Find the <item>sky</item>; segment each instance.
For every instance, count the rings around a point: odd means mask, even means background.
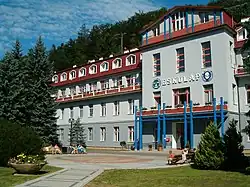
[[[20,39],[25,54],[28,49],[33,47],[38,37],[42,36],[44,42],[47,48],[50,49],[52,44],[59,45],[66,42],[71,38],[75,38],[80,27],[84,24],[89,28],[96,24],[109,23],[114,23],[114,22],[127,19],[135,13],[141,11],[145,12],[157,9],[161,7],[165,7],[170,8],[176,5],[195,4],[207,4],[208,0],[0,0],[0,56],[1,58],[6,51],[10,50],[16,39]]]

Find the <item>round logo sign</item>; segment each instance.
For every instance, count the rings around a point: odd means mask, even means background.
[[[212,71],[206,71],[202,73],[202,78],[204,82],[208,82],[212,80],[213,76],[213,75]]]
[[[152,84],[152,87],[155,89],[159,89],[161,85],[161,83],[160,79],[155,79]]]

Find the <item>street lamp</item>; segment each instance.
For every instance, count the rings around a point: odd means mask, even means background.
[[[74,121],[74,120],[75,119],[71,118],[70,117],[69,122],[71,126],[70,131],[70,146],[72,146],[72,129]]]

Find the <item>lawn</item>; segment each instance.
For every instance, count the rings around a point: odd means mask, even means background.
[[[144,187],[157,187],[161,186],[168,187],[225,187],[250,187],[250,176],[249,176],[235,172],[214,171],[198,170],[193,169],[188,166],[186,167],[181,167],[161,169],[143,170],[110,170],[106,171],[91,182],[86,186],[89,187]]]
[[[41,174],[35,175],[19,176],[21,175],[12,175],[14,171],[12,168],[0,168],[0,187],[8,187],[13,186],[24,183],[25,182],[29,180],[31,180],[42,176],[48,174],[62,169],[63,168],[54,167],[46,165],[45,165],[41,171]]]

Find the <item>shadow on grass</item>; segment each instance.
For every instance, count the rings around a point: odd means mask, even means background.
[[[12,175],[16,175],[29,176],[34,176],[41,175],[41,176],[49,173],[49,171],[39,170],[41,171],[35,172],[37,173],[28,174],[24,174],[16,172],[16,171],[12,173]]]

